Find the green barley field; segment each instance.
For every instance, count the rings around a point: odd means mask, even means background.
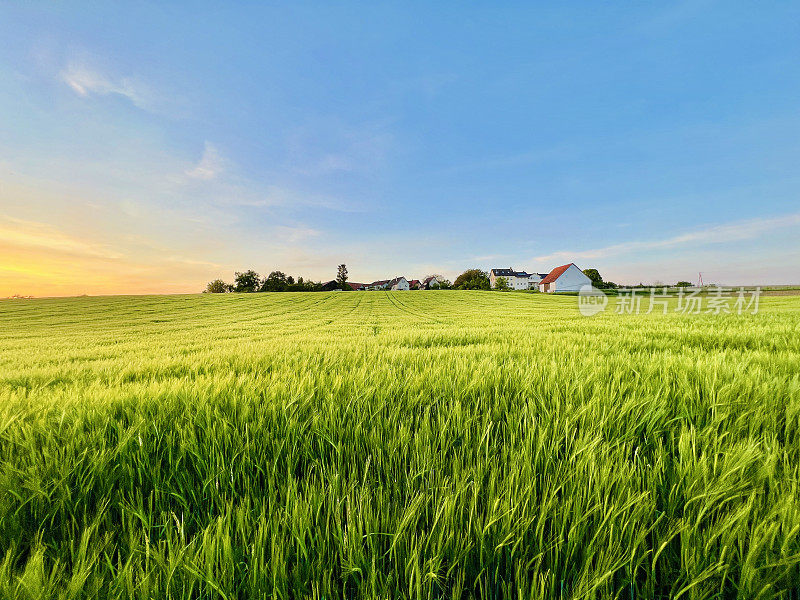
[[[0,302],[0,598],[327,598],[800,598],[800,296],[762,297],[759,314],[615,314],[581,317],[575,298],[522,293],[440,291],[166,296],[51,299]]]

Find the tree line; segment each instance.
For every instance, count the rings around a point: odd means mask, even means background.
[[[323,284],[299,277],[295,278],[280,271],[273,271],[267,276],[262,278],[257,271],[251,269],[243,272],[236,272],[233,283],[228,283],[220,279],[215,279],[207,284],[205,293],[224,293],[233,292],[242,293],[265,292],[300,291],[300,292],[323,291]]]
[[[246,293],[250,292],[321,291],[336,289],[351,291],[351,287],[347,284],[348,272],[345,263],[337,267],[336,278],[327,284],[306,280],[302,277],[295,278],[280,271],[273,271],[267,276],[262,278],[255,270],[236,272],[233,283],[227,283],[220,279],[215,279],[207,284],[205,293],[224,293],[231,292]],[[490,290],[491,286],[488,272],[477,268],[464,270],[452,283],[440,277],[437,289]],[[597,269],[584,269],[584,274],[591,280],[594,287],[602,289],[615,289],[619,287],[616,283],[603,280]],[[503,291],[511,289],[504,277],[497,277],[495,290]],[[690,286],[690,282],[680,281],[677,286]],[[645,287],[643,283],[633,287]]]

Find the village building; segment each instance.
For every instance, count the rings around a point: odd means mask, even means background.
[[[406,291],[410,290],[409,282],[407,281],[405,277],[396,277],[389,282],[388,286],[390,290],[397,291]]]
[[[383,290],[388,289],[388,285],[391,280],[378,280],[364,286],[364,290]]]
[[[584,286],[591,285],[591,280],[573,263],[554,268],[546,277],[539,282],[539,290],[542,292],[552,293],[557,292],[578,292]]]
[[[495,268],[490,270],[489,276],[490,282],[490,286],[492,289],[496,288],[496,282],[499,277],[503,277],[510,288],[515,290],[538,289],[539,282],[547,275],[536,273],[528,273],[524,271],[516,271],[512,268]]]
[[[441,285],[442,281],[438,276],[434,275],[425,278],[420,284],[420,289],[426,289],[437,288]]]
[[[556,268],[549,273],[529,273],[525,271],[517,271],[512,268],[494,268],[489,271],[490,288],[496,289],[498,279],[502,277],[511,290],[536,290],[547,293],[560,292],[576,292],[586,285],[591,285],[591,281],[573,262]],[[409,280],[402,276],[366,283],[346,282],[350,289],[358,291],[369,290],[381,290],[404,291],[415,289],[437,289],[443,281],[440,276],[432,275],[420,280],[415,279]],[[322,290],[334,290],[339,288],[337,280],[332,280],[322,283]]]
[[[369,290],[395,290],[406,291],[410,289],[409,281],[404,277],[396,277],[390,280],[381,280],[375,281],[369,284],[363,284],[360,289]]]
[[[340,289],[338,281],[334,280],[330,280],[321,284],[321,291],[332,291]]]

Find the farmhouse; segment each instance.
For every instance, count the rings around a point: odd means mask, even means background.
[[[438,286],[442,283],[439,277],[435,275],[426,277],[420,284],[420,289],[430,289],[435,286],[439,287]]]
[[[375,281],[369,284],[361,284],[360,290],[397,290],[406,291],[410,289],[409,281],[404,277],[396,277],[390,280],[381,280]]]
[[[498,277],[503,277],[510,288],[515,290],[536,289],[539,284],[540,280],[546,276],[545,274],[532,273],[530,274],[524,271],[516,271],[512,268],[505,269],[501,268],[495,268],[490,270],[489,276],[491,289],[496,287],[496,281]]]
[[[576,292],[586,285],[591,285],[591,280],[573,263],[554,268],[546,277],[539,282],[539,291],[544,292],[552,293],[555,292]]]
[[[321,287],[322,291],[331,291],[339,289],[339,283],[335,280],[329,280],[331,281],[323,282]]]
[[[410,290],[409,282],[407,281],[405,277],[396,277],[389,282],[388,286],[390,290],[397,291],[406,291]]]

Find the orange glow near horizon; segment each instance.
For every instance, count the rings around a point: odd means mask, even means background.
[[[205,281],[212,279],[216,276],[212,268],[187,268],[184,264],[179,271],[165,261],[141,262],[133,263],[123,258],[96,256],[61,251],[50,248],[16,244],[0,241],[0,298],[16,295],[27,296],[64,296],[126,294],[187,293],[201,292]]]
[[[202,291],[206,282],[221,276],[227,271],[223,265],[195,260],[196,248],[189,242],[173,240],[163,244],[141,233],[141,226],[123,211],[103,208],[101,200],[91,189],[71,188],[8,171],[0,164],[0,299],[12,296],[64,296],[132,294],[195,293]],[[177,216],[169,225],[176,229],[182,223]]]

